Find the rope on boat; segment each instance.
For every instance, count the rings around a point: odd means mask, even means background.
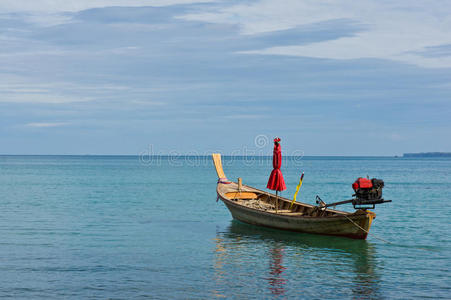
[[[368,234],[370,234],[369,231],[366,230],[356,223],[351,219],[348,216],[344,215],[349,221],[362,230]],[[392,244],[392,243],[379,237],[374,234],[372,234],[373,238],[374,236],[375,238],[387,243]]]

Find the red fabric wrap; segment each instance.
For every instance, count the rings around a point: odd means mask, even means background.
[[[371,188],[373,187],[372,182],[370,179],[360,177],[354,182],[352,186],[354,190],[357,190],[359,188]]]
[[[281,191],[285,190],[287,188],[286,187],[282,173],[280,169],[282,162],[281,148],[280,144],[274,146],[273,157],[273,169],[270,176],[267,184],[267,188],[272,190]]]

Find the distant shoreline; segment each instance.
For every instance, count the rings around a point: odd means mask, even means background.
[[[426,157],[451,157],[451,152],[423,152],[419,153],[405,153],[403,154],[403,158],[407,158]]]

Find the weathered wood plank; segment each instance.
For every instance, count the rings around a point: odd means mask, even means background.
[[[250,192],[229,192],[225,194],[226,196],[227,197],[231,199],[257,199],[258,197],[258,195],[254,193]]]

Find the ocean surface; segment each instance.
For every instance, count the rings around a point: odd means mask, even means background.
[[[313,204],[316,194],[328,203],[348,199],[353,193],[351,185],[358,176],[380,177],[385,181],[384,198],[394,201],[375,208],[377,216],[366,241],[287,232],[256,227],[234,221],[224,204],[216,201],[216,174],[209,157],[60,156],[0,156],[0,297],[35,299],[109,299],[204,299],[225,298],[248,299],[293,298],[349,298],[362,299],[451,298],[451,158],[325,157],[284,158],[282,169],[288,189],[281,194],[291,199],[302,170],[306,174],[297,200]],[[224,169],[230,180],[243,177],[243,183],[264,189],[271,170],[271,158],[253,157],[224,157]],[[353,206],[347,205],[342,208],[351,212]]]

